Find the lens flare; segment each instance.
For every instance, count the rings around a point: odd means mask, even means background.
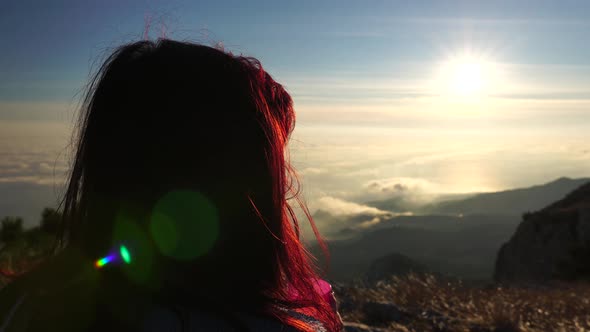
[[[125,258],[121,249],[121,244],[126,244],[125,249],[132,248],[132,252],[127,250],[131,264],[123,264],[120,266],[125,276],[135,283],[152,288],[157,288],[160,282],[155,279],[155,275],[153,270],[154,264],[154,254],[153,247],[149,238],[144,229],[140,226],[138,221],[142,216],[132,209],[127,207],[122,209],[117,213],[113,233],[113,243],[117,245],[115,248],[117,257],[121,257],[122,262]]]
[[[130,254],[128,250],[125,246],[121,245],[120,248],[119,252],[121,257],[126,264],[128,264],[131,262],[131,258]]]
[[[167,192],[155,205],[150,216],[150,232],[160,252],[168,257],[180,260],[190,260],[207,254],[213,247],[219,237],[219,219],[216,207],[210,200],[201,193],[185,190]]]
[[[95,263],[95,267],[100,268],[101,268],[113,260],[114,257],[111,255],[110,255],[97,260]]]

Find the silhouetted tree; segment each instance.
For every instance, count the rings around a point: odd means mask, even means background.
[[[3,218],[0,222],[1,226],[0,227],[0,242],[6,243],[11,242],[15,240],[22,235],[23,231],[23,219],[20,217],[14,217],[8,216]]]
[[[53,208],[45,208],[42,212],[41,216],[40,229],[44,232],[50,234],[56,234],[58,229],[61,218],[61,214]]]

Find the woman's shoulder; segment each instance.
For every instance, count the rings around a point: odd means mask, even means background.
[[[271,316],[240,311],[239,312],[219,310],[210,308],[206,309],[166,306],[143,300],[141,301],[129,301],[138,304],[133,308],[117,311],[126,312],[126,319],[132,319],[132,324],[124,324],[124,326],[131,327],[133,331],[150,332],[175,331],[198,331],[205,332],[209,331],[224,332],[252,331],[279,332],[298,332],[296,328],[286,324]],[[81,310],[80,315],[71,315],[71,309],[67,313],[59,308],[71,307],[76,303],[56,303],[62,301],[54,298],[53,309],[49,307],[52,303],[45,301],[39,306],[39,298],[27,291],[15,287],[7,290],[10,294],[1,292],[9,297],[2,298],[3,306],[0,315],[0,331],[25,331],[29,327],[36,327],[32,330],[40,330],[51,331],[58,327],[69,327],[65,330],[77,331],[77,327],[91,326],[97,322],[92,319],[92,309],[79,302],[79,310],[83,307],[91,310]],[[321,332],[325,331],[320,322],[311,317],[295,312],[288,311],[292,317],[314,327],[316,331]],[[42,311],[38,311],[39,307],[45,308],[54,313],[49,317]],[[45,329],[38,329],[36,322],[44,322]],[[111,328],[118,325],[109,326],[108,322],[100,326]],[[201,304],[200,307],[206,308],[206,304]],[[55,314],[62,311],[63,315]],[[37,317],[39,313],[42,317]]]
[[[71,313],[65,313],[66,308],[80,308],[87,303],[91,292],[96,289],[89,284],[96,282],[96,277],[92,271],[79,262],[79,258],[65,252],[59,255],[51,257],[30,271],[10,282],[0,290],[0,331],[21,331],[23,326],[30,326],[29,322],[38,321],[50,314],[57,318],[71,316]],[[15,326],[22,326],[16,329]]]
[[[195,308],[171,308],[159,306],[154,308],[152,312],[147,316],[142,332],[177,331],[208,331],[231,332],[235,331],[298,332],[299,330],[292,326],[286,324],[273,317],[266,315],[243,312],[238,312],[215,310],[206,310]],[[311,317],[295,312],[288,311],[293,318],[306,323],[307,325],[316,327],[316,331],[321,332],[326,331],[319,321]]]
[[[272,316],[252,313],[244,311],[224,310],[221,306],[202,302],[196,308],[192,308],[159,304],[144,295],[136,298],[136,293],[129,292],[131,305],[125,305],[119,301],[111,301],[96,308],[97,287],[95,271],[87,270],[88,264],[79,264],[78,258],[70,258],[61,256],[22,277],[0,290],[0,331],[23,331],[18,326],[34,321],[47,323],[45,331],[52,331],[52,325],[61,326],[63,322],[74,330],[76,326],[87,326],[95,323],[91,313],[96,310],[104,310],[106,306],[116,308],[116,312],[129,311],[129,316],[135,317],[132,325],[142,332],[161,331],[272,331],[297,332],[296,328],[285,324]],[[325,331],[320,322],[311,317],[285,309],[291,317],[308,325],[316,327],[316,331]],[[70,315],[73,307],[89,314],[87,315]],[[71,266],[86,266],[86,268],[70,269]],[[120,293],[118,299],[128,296]],[[32,323],[36,326],[42,324]]]

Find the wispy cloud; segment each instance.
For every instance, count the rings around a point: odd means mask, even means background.
[[[326,196],[319,199],[320,209],[314,214],[314,218],[319,228],[324,235],[331,239],[347,237],[347,231],[360,230],[374,226],[382,222],[401,215],[412,215],[412,212],[401,212],[401,213],[382,210],[362,204],[356,203],[333,197]]]
[[[362,188],[369,193],[378,196],[389,198],[399,196],[410,196],[429,193],[430,194],[440,192],[440,185],[434,183],[425,179],[421,178],[398,177],[396,178],[390,178],[367,181]]]
[[[340,216],[368,215],[376,216],[383,215],[387,215],[391,214],[390,212],[381,210],[376,208],[352,202],[347,201],[329,196],[324,196],[326,197],[321,197],[318,201],[320,208],[321,209],[328,212],[333,215]]]

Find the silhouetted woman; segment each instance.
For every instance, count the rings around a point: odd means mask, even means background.
[[[59,253],[34,271],[19,279],[0,293],[1,331],[110,331],[114,330],[137,331],[226,331],[236,330],[277,331],[281,330],[336,331],[341,329],[341,323],[325,283],[320,280],[299,237],[299,224],[286,199],[297,196],[296,179],[286,158],[288,138],[293,129],[295,116],[291,97],[262,67],[256,59],[233,55],[219,49],[191,43],[161,39],[156,42],[141,41],[122,46],[109,56],[89,85],[81,113],[74,160],[63,204],[63,219],[59,240]]]

